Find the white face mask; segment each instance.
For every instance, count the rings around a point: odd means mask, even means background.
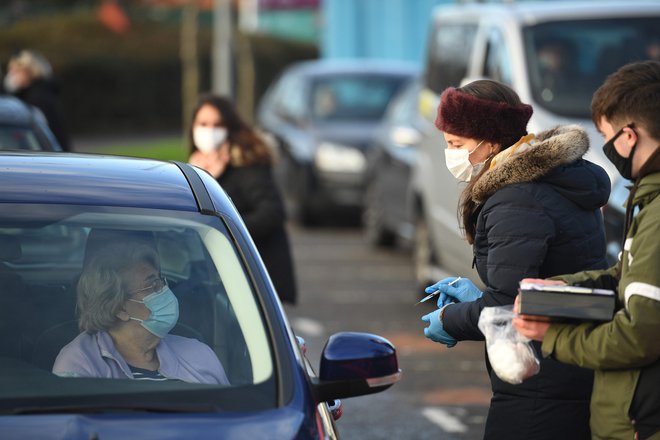
[[[445,149],[445,159],[447,167],[454,177],[460,181],[468,182],[475,175],[480,171],[483,166],[483,162],[475,165],[470,162],[469,157],[473,152],[477,150],[484,141],[483,140],[471,151],[464,149]]]
[[[216,151],[224,142],[227,136],[227,130],[223,127],[211,127],[199,126],[193,128],[193,141],[195,146],[203,153],[207,154]]]

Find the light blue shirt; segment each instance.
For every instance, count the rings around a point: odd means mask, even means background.
[[[61,350],[56,359],[52,370],[54,374],[66,377],[84,377],[132,379],[133,375],[128,365],[115,347],[110,335],[105,330],[92,334],[83,332]],[[178,379],[185,382],[194,383],[229,385],[228,379],[221,363],[213,351],[205,344],[194,339],[168,334],[160,342],[156,348],[156,352],[160,363],[159,371],[161,375],[169,379]]]

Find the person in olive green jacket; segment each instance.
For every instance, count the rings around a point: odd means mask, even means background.
[[[596,370],[591,402],[591,431],[594,439],[660,439],[660,63],[652,60],[626,65],[610,76],[594,95],[592,103],[592,119],[607,141],[602,149],[623,177],[634,181],[627,204],[623,250],[618,264],[606,271],[590,271],[556,277],[564,284],[613,289],[618,294],[617,309],[612,320],[604,323],[563,324],[540,320],[536,317],[522,315],[513,319],[513,324],[521,334],[533,340],[542,341],[543,355],[552,357],[562,362]],[[548,284],[561,282],[545,280]]]

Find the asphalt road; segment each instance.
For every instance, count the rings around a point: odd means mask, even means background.
[[[337,422],[342,439],[481,439],[491,391],[484,365],[484,345],[480,342],[462,342],[450,350],[423,337],[421,316],[434,310],[433,301],[417,306],[413,304],[423,295],[415,285],[410,254],[400,250],[373,249],[364,242],[360,228],[354,227],[324,227],[305,229],[291,223],[289,227],[300,290],[299,305],[285,307],[295,332],[306,340],[309,361],[318,369],[321,350],[331,334],[342,331],[360,331],[378,334],[390,340],[396,347],[403,379],[383,393],[343,400],[343,415]]]

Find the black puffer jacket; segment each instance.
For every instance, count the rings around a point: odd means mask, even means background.
[[[539,142],[527,150],[509,157],[483,175],[472,189],[472,199],[483,203],[477,221],[474,245],[475,264],[481,279],[487,287],[482,298],[472,303],[455,304],[445,309],[443,320],[445,330],[457,340],[484,340],[477,326],[479,315],[483,307],[512,304],[517,293],[519,281],[524,278],[543,278],[590,269],[606,269],[604,229],[600,208],[607,201],[610,190],[610,180],[602,168],[582,159],[588,148],[587,134],[578,126],[566,126],[543,132],[536,137]],[[593,378],[591,371],[562,364],[551,359],[541,359],[541,372],[519,385],[511,385],[500,380],[492,371],[486,359],[494,393],[486,426],[485,437],[495,439],[589,439],[589,402]]]
[[[247,227],[263,260],[280,299],[284,302],[295,304],[297,300],[297,287],[289,241],[285,226],[285,210],[284,205],[272,173],[271,165],[252,165],[248,166],[228,166],[217,180],[231,198]]]
[[[45,117],[51,130],[64,151],[71,151],[69,135],[64,123],[64,120],[59,101],[59,88],[58,83],[54,80],[36,79],[29,86],[16,92],[15,96],[27,103],[36,107],[41,110]]]

